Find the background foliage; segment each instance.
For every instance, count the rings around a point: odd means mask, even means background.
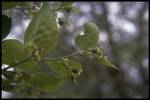
[[[75,38],[77,34],[76,31],[81,30],[81,25],[85,22],[91,21],[95,23],[99,27],[100,31],[100,40],[97,46],[103,46],[103,51],[110,59],[120,70],[120,72],[116,71],[117,70],[107,68],[100,64],[96,61],[87,57],[83,57],[77,56],[73,60],[80,62],[83,66],[83,71],[82,75],[78,79],[78,85],[76,86],[72,80],[61,81],[61,85],[58,85],[59,89],[57,91],[48,93],[46,94],[42,92],[34,92],[37,90],[28,91],[32,89],[27,86],[24,88],[20,88],[18,92],[10,94],[10,98],[19,97],[31,97],[36,98],[40,97],[47,98],[51,97],[56,98],[118,98],[122,97],[129,98],[148,98],[149,90],[149,82],[148,77],[149,73],[148,68],[149,61],[148,54],[148,35],[149,9],[148,11],[149,6],[148,2],[74,2],[73,5],[80,8],[80,12],[71,14],[71,15],[66,11],[63,15],[66,21],[67,21],[65,25],[59,27],[59,31],[60,35],[56,48],[48,56],[52,57],[56,57],[71,54],[76,51]],[[22,42],[24,37],[23,34],[26,29],[26,24],[32,16],[36,15],[36,10],[30,10],[29,13],[23,10],[17,10],[8,10],[7,15],[12,17],[12,28],[9,35],[5,38],[7,39],[11,38],[16,39]],[[53,79],[53,77],[49,77],[49,75],[45,74],[38,73],[39,77],[35,76],[34,80],[33,80],[28,83],[35,83],[37,78],[40,78],[45,82],[47,78]],[[52,71],[48,70],[46,65],[41,62],[40,63],[42,66],[41,70],[48,73],[52,73]],[[62,5],[54,5],[54,9],[60,6],[66,6],[69,4],[65,3]],[[25,5],[20,5],[23,3],[16,3],[25,8],[31,5],[29,4]],[[15,3],[11,5],[10,4],[9,8],[15,7]],[[29,77],[25,74],[23,74],[22,77],[27,77],[22,79],[25,79]],[[36,84],[37,87],[42,86],[43,83]],[[14,76],[15,73],[10,73],[12,74],[6,76]],[[12,80],[16,82],[18,79],[13,78]],[[16,26],[22,31],[18,32]],[[7,81],[4,81],[4,85],[8,83]],[[10,89],[15,87],[10,85]],[[28,95],[29,91],[32,95]],[[16,52],[15,47],[13,52]],[[29,18],[24,15],[27,14]],[[56,63],[51,62],[52,65]],[[57,81],[55,78],[53,82]],[[74,11],[72,7],[72,11]],[[48,88],[42,87],[46,89]],[[59,15],[62,16],[62,14]],[[14,32],[13,31],[16,28]]]

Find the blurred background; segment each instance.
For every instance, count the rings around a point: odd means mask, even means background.
[[[149,98],[149,68],[148,47],[149,41],[148,43],[149,37],[148,39],[149,33],[149,3],[147,2],[75,2],[72,6],[78,7],[81,12],[69,15],[66,13],[57,13],[57,17],[63,16],[67,19],[68,25],[59,28],[60,32],[60,36],[58,44],[56,48],[50,56],[53,57],[61,56],[70,54],[76,51],[77,49],[75,42],[76,31],[82,30],[81,26],[86,22],[92,21],[100,28],[99,43],[96,45],[103,48],[105,55],[109,57],[110,61],[115,65],[121,70],[120,72],[102,65],[95,61],[86,57],[79,57],[73,58],[82,63],[83,67],[83,72],[81,76],[77,79],[78,83],[77,87],[72,81],[67,80],[64,85],[61,89],[44,97],[63,98]],[[25,17],[23,13],[16,10],[12,10],[10,14],[12,15],[13,21],[13,25],[9,35],[5,39],[17,39],[23,42],[23,34],[27,27],[30,21],[29,19],[25,19]],[[2,97],[5,98],[12,97],[16,95],[14,95],[5,91],[2,91]]]

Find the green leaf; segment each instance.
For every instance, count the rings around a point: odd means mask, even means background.
[[[95,34],[95,36],[99,35],[99,30],[97,26],[95,26],[97,25],[91,22],[88,22],[84,24],[84,31],[86,35],[86,33],[90,33]]]
[[[63,78],[66,78],[68,73],[67,69],[66,68],[66,67],[63,62],[57,61],[46,61],[46,62],[51,69],[58,75]]]
[[[32,2],[20,2],[19,1],[18,6],[24,9],[29,9],[33,7]]]
[[[13,82],[18,83],[22,81],[22,80],[26,81],[30,79],[31,77],[29,74],[22,72],[6,71],[4,71],[3,70],[2,75],[4,75],[5,78],[9,81],[13,83]]]
[[[11,9],[16,7],[17,4],[18,6],[19,2],[2,2],[2,10],[6,10]]]
[[[6,91],[10,91],[9,92],[15,89],[15,86],[11,84],[8,80],[2,79],[2,90]]]
[[[23,60],[28,57],[28,53],[26,49],[24,47],[22,43],[17,40],[11,39],[6,40],[2,41],[2,64],[6,64],[11,65],[19,62]]]
[[[74,6],[72,6],[70,12],[71,13],[79,13],[80,11],[80,9]]]
[[[80,10],[80,9],[74,6],[71,5],[75,2],[63,2],[59,3],[61,2],[57,2],[55,3],[54,3],[51,5],[53,10],[56,11],[60,11],[64,12],[65,10],[65,12],[70,14],[74,13],[78,13]]]
[[[43,56],[48,54],[49,53],[55,48],[58,38],[58,34],[56,22],[55,18],[54,13],[49,7],[48,5],[44,4],[40,11],[39,11],[37,15],[35,15],[28,27],[25,33],[24,40],[25,43],[33,43],[41,48],[45,49],[44,50],[41,55]]]
[[[54,10],[63,10],[67,8],[72,6],[73,2],[56,2],[51,5]]]
[[[61,78],[65,78],[68,77],[68,73],[70,69],[82,70],[82,65],[79,63],[75,61],[68,59],[65,61],[66,60],[52,61],[46,61],[46,62],[52,70],[58,74]]]
[[[77,62],[72,60],[68,60],[69,68],[74,68],[78,70],[81,70],[82,69],[82,65],[81,64]]]
[[[23,82],[24,83],[28,82],[31,78],[31,75],[27,74],[28,73],[20,72],[8,71],[4,71],[3,70],[2,75],[6,78],[2,80],[2,90],[8,91],[11,92],[11,91],[14,92],[12,91],[18,89],[19,84]]]
[[[99,60],[100,64],[102,64],[108,67],[113,68],[119,71],[121,71],[108,60],[107,56],[105,56]]]
[[[4,15],[2,15],[2,39],[3,39],[9,34],[11,27],[12,23],[12,19]]]
[[[75,2],[68,1],[70,2],[61,2],[61,7],[66,7],[70,6]]]
[[[103,56],[103,53],[102,48],[97,47],[93,47],[89,49],[82,53],[85,55],[90,58],[98,58]]]
[[[40,71],[38,63],[35,61],[27,61],[29,62],[25,62],[16,66],[15,67],[17,71],[22,71],[27,73],[31,73],[32,74],[33,73],[34,74],[39,71]]]
[[[62,86],[63,81],[62,80],[57,78],[45,73],[37,73],[37,75],[36,73],[34,77],[33,75],[33,77],[29,82],[30,86],[31,84],[33,88],[34,87],[43,91],[50,92],[52,92],[58,89]]]
[[[16,72],[10,71],[4,71],[3,70],[2,75],[4,75],[5,78],[10,81],[13,81],[15,73]]]
[[[80,11],[80,9],[74,6],[68,6],[66,7],[65,7],[61,9],[60,10],[64,11],[69,14],[75,13],[79,13]]]
[[[80,49],[85,50],[86,50],[92,47],[95,47],[98,41],[99,37],[99,29],[98,28],[94,23],[88,22],[89,23],[85,23],[83,27],[84,27],[84,35],[77,35],[76,40],[75,39],[76,44]]]

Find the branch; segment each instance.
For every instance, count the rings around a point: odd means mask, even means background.
[[[73,54],[60,57],[54,58],[41,58],[40,61],[46,61],[53,60],[57,60],[63,58],[68,58],[76,56],[82,54],[80,52],[77,52],[73,53]],[[11,65],[3,69],[3,71],[6,71],[8,69],[18,65],[29,61],[34,57],[36,56],[31,55],[33,56],[31,56],[17,63]],[[37,61],[37,59],[35,58],[36,59],[32,59],[33,60]]]
[[[73,53],[73,54],[60,57],[54,58],[41,58],[41,61],[47,61],[52,60],[56,60],[64,58],[69,58],[82,54],[80,52],[77,52]]]
[[[17,63],[10,65],[2,70],[5,71],[8,69],[14,67],[12,66],[17,66],[18,65],[26,62],[30,60],[33,56],[31,56]]]

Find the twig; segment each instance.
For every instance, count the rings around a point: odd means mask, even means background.
[[[80,52],[77,52],[73,53],[73,54],[60,57],[54,58],[41,58],[41,61],[46,61],[53,60],[57,60],[63,58],[69,58],[75,56],[80,55]]]
[[[80,52],[76,52],[74,53],[73,54],[60,57],[54,58],[41,58],[40,61],[46,61],[53,60],[57,60],[63,58],[68,58],[82,54]],[[26,62],[32,60],[30,59],[34,57],[33,55],[17,63],[11,65],[3,69],[3,71],[6,71],[8,69],[18,65]],[[37,60],[38,59],[31,59],[33,60]]]
[[[3,71],[6,71],[8,69],[14,67],[12,66],[17,66],[18,65],[26,62],[30,60],[33,56],[31,56],[17,63],[11,65],[3,69]]]

